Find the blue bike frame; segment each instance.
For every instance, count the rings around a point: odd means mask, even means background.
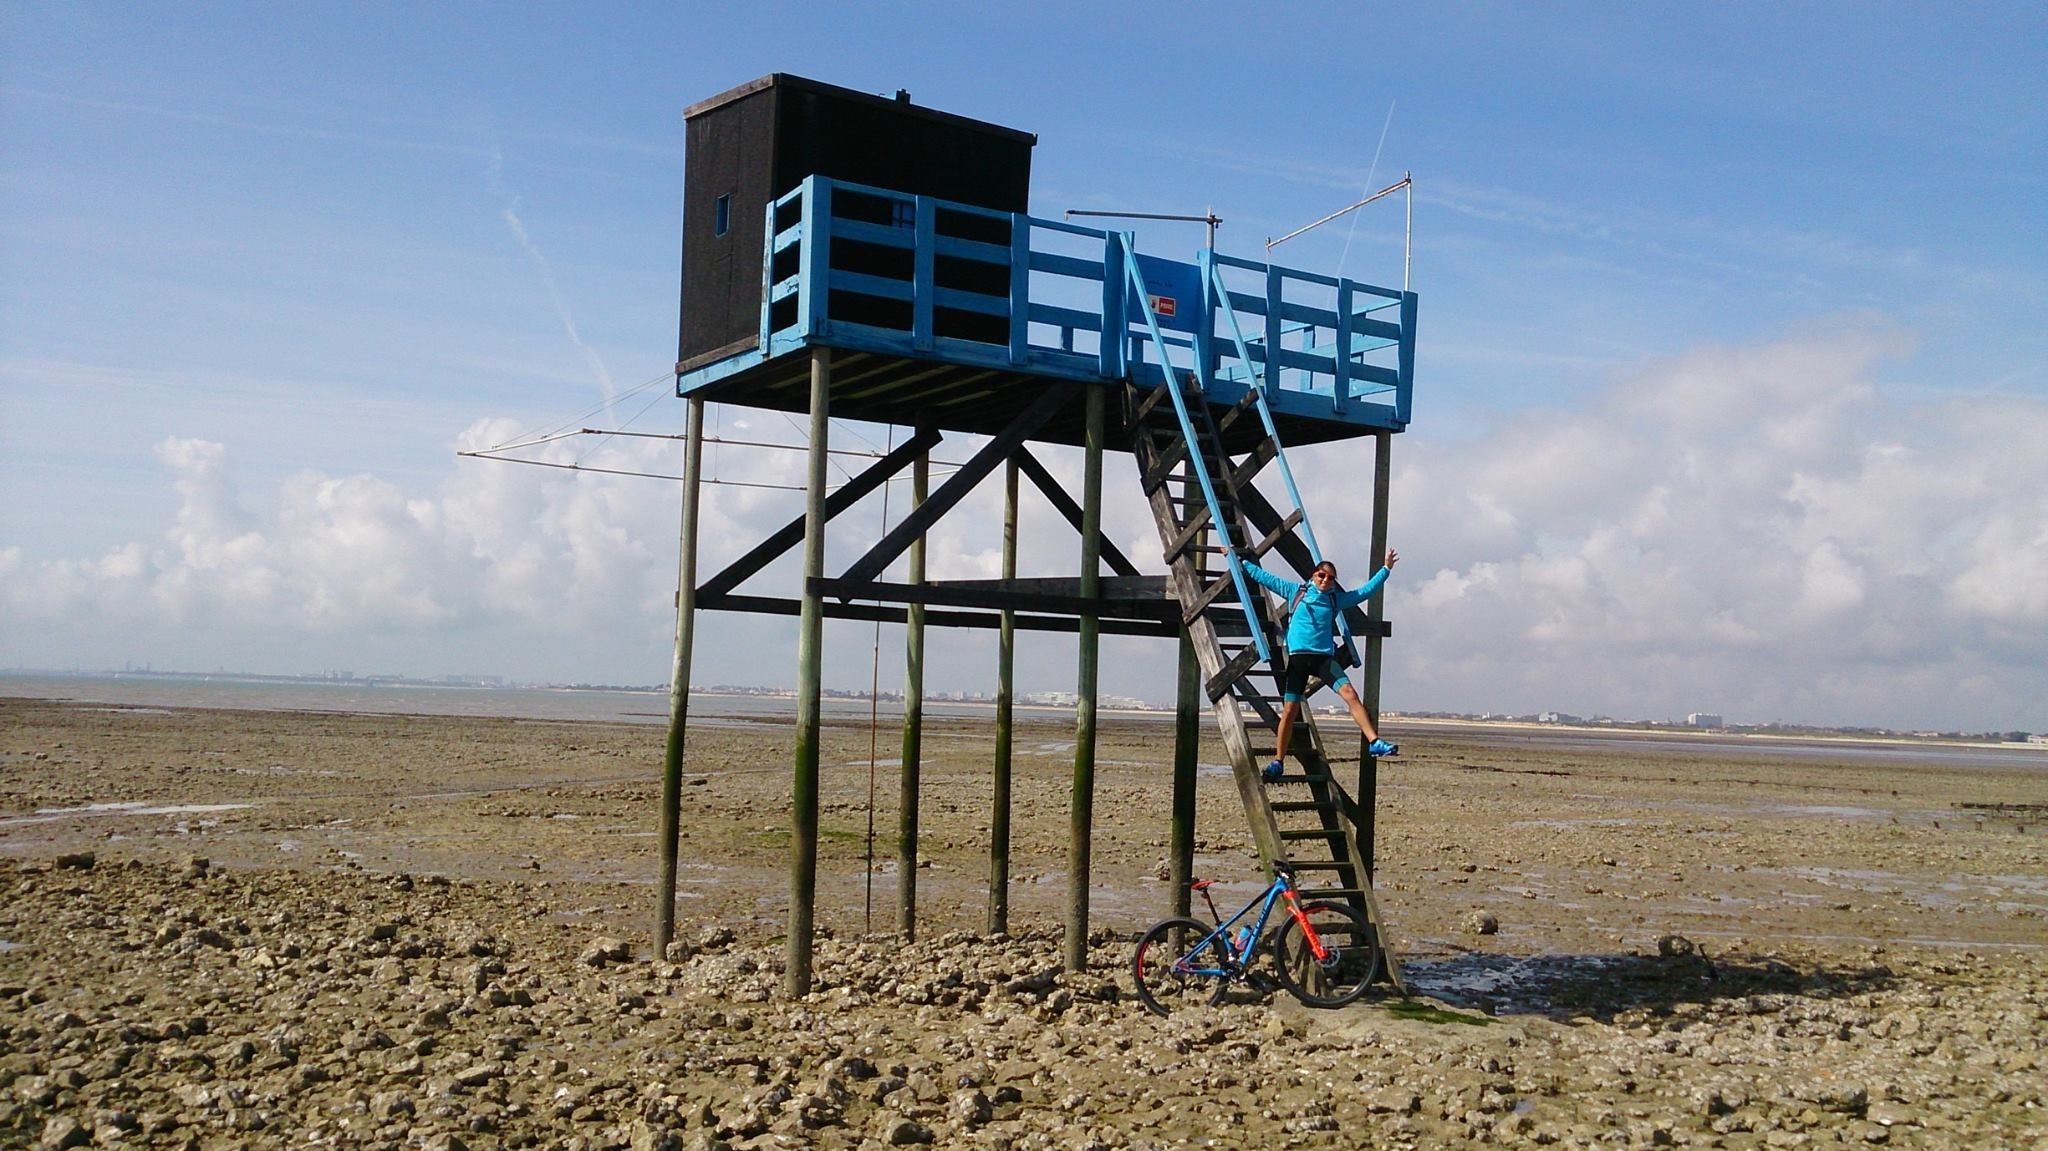
[[[1175,972],[1208,977],[1233,977],[1242,974],[1263,938],[1275,904],[1283,895],[1288,897],[1288,914],[1302,920],[1306,938],[1312,950],[1320,957],[1324,947],[1301,913],[1289,878],[1284,872],[1276,875],[1262,895],[1255,898],[1226,920],[1222,920],[1205,885],[1201,890],[1213,917],[1221,920],[1216,928],[1197,943],[1188,948],[1187,955],[1173,964]],[[1221,938],[1230,965],[1226,968],[1196,966],[1189,960],[1208,955],[1210,941]],[[1258,913],[1249,926],[1235,930],[1254,910]]]

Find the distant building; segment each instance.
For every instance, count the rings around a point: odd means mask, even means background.
[[[1076,693],[1064,691],[1045,691],[1025,694],[1022,699],[1025,704],[1037,706],[1072,707],[1078,705],[1078,697]]]
[[[1583,717],[1569,713],[1565,713],[1554,711],[1549,711],[1538,714],[1538,722],[1550,724],[1577,724],[1583,722]]]
[[[1724,716],[1716,713],[1692,713],[1687,716],[1686,725],[1690,727],[1701,728],[1721,728],[1725,726]]]

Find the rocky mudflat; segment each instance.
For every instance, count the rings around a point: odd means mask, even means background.
[[[984,933],[987,730],[965,720],[928,730],[918,942],[886,935],[894,873],[879,867],[868,915],[864,725],[830,731],[815,991],[795,1001],[783,993],[785,731],[714,727],[691,743],[680,941],[661,957],[649,945],[659,728],[498,720],[120,709],[6,699],[0,718],[0,1146],[690,1147],[1693,1146],[2048,1147],[2048,838],[1982,804],[2048,802],[2041,773],[1586,747],[1562,752],[1499,734],[1415,731],[1381,783],[1382,887],[1416,994],[1319,1012],[1254,993],[1160,1021],[1137,1008],[1124,973],[1129,935],[1163,911],[1164,790],[1157,726],[1119,725],[1102,743],[1090,969],[1060,971],[1066,785],[1061,723],[1034,720],[1020,741],[1014,935]],[[1202,870],[1250,890],[1254,877],[1227,776],[1204,774]]]

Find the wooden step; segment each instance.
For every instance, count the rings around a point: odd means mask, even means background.
[[[1229,474],[1229,486],[1240,489],[1250,484],[1253,477],[1277,456],[1278,450],[1271,439],[1266,439],[1259,442],[1249,455],[1244,463]]]
[[[1187,456],[1188,447],[1184,439],[1176,439],[1157,452],[1154,461],[1141,477],[1142,490],[1148,497],[1166,482]]]
[[[1199,618],[1220,598],[1226,593],[1235,593],[1235,581],[1229,574],[1225,574],[1207,586],[1193,605],[1184,605],[1183,618],[1183,626],[1189,625]]]
[[[1297,895],[1305,901],[1315,900],[1363,903],[1365,899],[1364,891],[1354,888],[1297,888]]]
[[[1264,556],[1284,538],[1290,535],[1300,524],[1304,517],[1303,509],[1297,508],[1278,526],[1259,541],[1251,550],[1255,558]]]
[[[1216,675],[1207,682],[1206,689],[1208,699],[1213,704],[1229,692],[1233,683],[1244,675],[1259,659],[1256,647],[1248,647],[1234,658]]]
[[[1143,422],[1148,414],[1159,404],[1170,397],[1170,383],[1162,383],[1152,391],[1130,416],[1126,423],[1134,426]]]
[[[1279,834],[1283,841],[1304,841],[1311,840],[1342,841],[1345,832],[1334,829],[1313,829],[1287,830],[1283,829]]]
[[[1245,393],[1217,422],[1219,432],[1227,431],[1238,419],[1253,408],[1259,398],[1256,387],[1248,387]]]
[[[1211,511],[1205,500],[1197,506],[1193,515],[1179,527],[1174,536],[1167,543],[1163,551],[1165,562],[1170,564],[1181,555],[1200,534],[1211,525]]]

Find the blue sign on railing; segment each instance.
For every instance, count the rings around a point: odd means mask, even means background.
[[[1161,328],[1191,333],[1197,331],[1202,315],[1202,272],[1196,265],[1138,253],[1136,259],[1145,283],[1146,293]],[[1142,315],[1135,285],[1128,290],[1127,315]]]

